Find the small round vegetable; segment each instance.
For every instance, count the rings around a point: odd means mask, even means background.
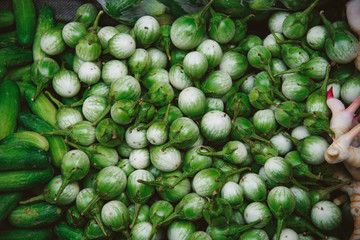
[[[209,97],[207,98],[206,99],[206,105],[205,112],[208,112],[216,110],[219,111],[224,111],[224,103],[221,98],[215,98]]]
[[[86,119],[91,122],[94,122],[99,119],[103,112],[106,108],[108,104],[106,98],[94,95],[95,96],[91,96],[86,99],[83,104],[82,109],[83,114]]]
[[[305,138],[299,147],[298,151],[300,152],[301,156],[305,162],[309,164],[316,165],[320,164],[325,161],[324,160],[324,154],[326,150],[329,146],[328,142],[323,138],[319,136],[310,136]]]
[[[53,88],[57,94],[63,97],[69,98],[73,97],[79,93],[81,87],[80,82],[77,76],[73,71],[67,70],[62,70],[55,74],[52,83]]]
[[[134,75],[136,79],[140,79],[140,77],[144,75],[150,70],[152,63],[151,57],[149,53],[144,49],[140,48],[137,48],[133,54],[131,56],[128,61],[129,67],[131,71]]]
[[[84,62],[81,66],[78,72],[78,76],[81,82],[83,82],[89,85],[95,84],[96,83],[100,80],[101,72],[100,68],[94,63],[92,62]]]
[[[128,75],[117,78],[114,82],[113,81],[110,87],[109,94],[110,96],[114,96],[114,99],[118,101],[119,100],[132,100],[137,101],[141,94],[141,87],[139,82],[133,77],[129,75]]]
[[[143,169],[147,168],[150,164],[150,154],[148,149],[144,148],[145,149],[134,149],[130,154],[129,159],[131,166],[135,168],[136,169]]]
[[[115,35],[109,40],[108,45],[109,53],[115,57],[119,59],[125,59],[129,57],[135,52],[136,46],[135,40],[128,34],[124,33],[120,33]]]
[[[101,218],[105,226],[109,227],[110,228],[114,231],[118,231],[126,229],[130,222],[130,217],[129,212],[126,206],[123,202],[115,200],[106,203],[103,207],[101,211]]]
[[[206,104],[206,98],[203,92],[197,88],[193,87],[188,87],[180,92],[178,99],[178,105],[180,109],[186,116],[193,117],[197,117],[201,116],[205,112]]]
[[[222,50],[220,46],[216,41],[209,39],[208,39],[204,41],[197,47],[196,51],[201,53],[204,54],[207,59],[208,63],[208,66],[210,69],[215,67],[220,64],[222,57],[223,59],[223,54]]]
[[[270,191],[267,198],[267,202],[270,209],[270,210],[276,218],[277,220],[277,228],[276,232],[277,236],[277,240],[279,240],[281,231],[282,230],[282,226],[284,222],[284,219],[294,211],[296,203],[296,201],[295,197],[291,191],[291,190],[286,187],[282,186],[277,186]]]
[[[244,192],[245,197],[250,200],[255,201],[263,201],[266,199],[267,193],[267,187],[264,181],[258,174],[252,173],[246,173],[241,179],[239,183],[239,184],[242,188]]]
[[[289,12],[279,11],[280,12],[276,12],[270,16],[268,23],[269,30],[277,33],[282,33],[282,26],[284,21],[286,17],[290,15],[290,13]]]
[[[221,44],[225,44],[231,41],[233,38],[235,34],[235,24],[233,20],[228,16],[225,16],[227,15],[221,13],[217,13],[211,9],[210,10],[212,16],[209,23],[209,33],[210,37],[216,41]]]
[[[326,39],[328,38],[328,32],[324,26],[315,26],[311,28],[310,28],[308,32],[307,33],[306,40],[310,47],[316,50],[320,50],[324,48]]]
[[[220,111],[211,111],[203,115],[201,122],[201,131],[205,138],[209,140],[210,141],[216,141],[225,139],[230,133],[231,131],[231,120],[229,116],[225,113]]]
[[[108,43],[109,41],[114,35],[119,33],[119,32],[115,27],[109,26],[104,26],[106,27],[102,27],[98,32],[98,34],[97,34],[100,41],[101,45],[103,49],[107,49],[108,47]]]
[[[149,88],[154,84],[157,83],[169,83],[169,75],[168,71],[162,68],[155,67],[150,69],[143,78],[142,81],[144,87]]]
[[[72,150],[68,152],[64,155],[64,156],[61,163],[62,183],[55,196],[54,201],[56,202],[59,198],[66,187],[70,182],[77,181],[82,179],[88,174],[90,167],[90,161],[87,155],[83,151],[77,150]]]
[[[165,53],[156,48],[149,48],[147,50],[151,57],[152,61],[151,68],[161,68],[165,69],[168,63],[168,59]]]
[[[248,63],[246,57],[242,54],[233,51],[229,51],[225,53],[224,54],[219,65],[219,69],[228,73],[233,80],[235,80],[241,77],[246,71],[248,67]]]
[[[169,71],[169,81],[173,87],[179,90],[183,90],[184,89],[192,86],[193,84],[193,83],[188,75],[184,70],[183,66],[180,64],[176,64],[172,66]]]
[[[269,240],[269,238],[267,234],[264,230],[260,229],[252,229],[247,231],[242,234],[239,240]]]
[[[44,34],[41,38],[40,43],[41,50],[43,50],[46,54],[51,55],[57,55],[61,53],[65,50],[66,46],[62,36],[62,32],[61,28],[57,27],[52,27],[54,28],[51,28],[47,31]]]
[[[175,221],[168,227],[167,234],[167,239],[171,240],[175,240],[179,239],[179,236],[181,236],[185,239],[189,239],[192,234],[196,231],[196,228],[194,223],[189,221]]]
[[[79,22],[70,22],[66,24],[62,30],[62,36],[65,43],[72,48],[76,48],[75,47],[80,40],[86,36],[87,32],[85,25]]]
[[[131,147],[137,149],[146,147],[149,143],[146,137],[146,129],[139,129],[140,126],[143,126],[141,125],[137,125],[139,126],[135,126],[135,128],[131,130],[130,127],[127,130],[125,134],[125,139],[127,144]]]
[[[191,77],[197,79],[201,78],[206,72],[208,68],[208,64],[207,59],[203,53],[195,51],[192,51],[185,56],[183,63],[184,71]]]
[[[293,239],[298,239],[298,234],[293,230],[289,228],[284,228],[286,229],[282,229],[280,235],[278,239],[280,240]],[[276,239],[277,235],[275,234],[273,238],[274,239]]]
[[[244,213],[244,218],[247,224],[254,222],[258,220],[261,220],[261,222],[252,227],[256,228],[262,228],[266,226],[270,221],[272,217],[272,216],[269,209],[266,205],[266,204],[259,202],[252,202],[245,208]]]
[[[126,65],[122,62],[118,60],[111,60],[107,62],[106,62],[103,67],[102,69],[101,76],[104,82],[108,84],[110,84],[119,78],[128,74],[128,69]]]
[[[241,186],[238,184],[234,182],[231,182],[229,181],[222,187],[221,192],[221,198],[223,198],[227,200],[230,204],[231,206],[235,207],[240,206],[243,204],[244,200],[244,192]]]
[[[83,4],[77,9],[76,14],[76,19],[80,22],[88,26],[95,21],[98,11],[94,4],[90,3],[85,3],[87,4]]]
[[[206,31],[206,21],[204,15],[214,1],[212,0],[201,10],[202,11],[182,16],[178,18],[172,23],[170,33],[171,42],[178,48],[182,50],[189,50],[197,47],[202,41]]]
[[[136,40],[142,45],[148,45],[154,43],[160,35],[160,26],[158,22],[154,17],[150,16],[143,16],[137,20],[134,26],[134,32]]]
[[[102,51],[101,46],[99,39],[97,35],[97,29],[98,23],[100,18],[104,11],[100,11],[97,16],[92,27],[93,28],[90,28],[89,32],[83,39],[78,42],[75,48],[76,55],[82,60],[85,61],[89,62],[94,61],[100,57]]]
[[[230,75],[225,71],[221,70],[215,70],[217,71],[212,71],[207,77],[205,81],[201,83],[201,90],[207,95],[213,97],[221,97],[225,95],[225,94],[229,92],[232,86],[232,79]]]
[[[339,226],[341,224],[342,220],[342,215],[341,211],[338,206],[336,206],[333,202],[327,201],[320,201],[314,205],[311,211],[311,219],[314,225],[320,229],[325,231],[329,231],[333,230]]]

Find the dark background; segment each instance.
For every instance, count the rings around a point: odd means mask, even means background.
[[[44,5],[48,5],[54,9],[57,20],[61,22],[68,22],[73,20],[75,16],[76,11],[78,7],[85,3],[92,3],[99,9],[101,9],[101,5],[95,0],[33,0],[37,9]],[[315,9],[319,10],[324,10],[326,17],[333,21],[342,19],[345,20],[345,4],[348,0],[329,0],[325,5],[319,6]],[[263,21],[251,21],[249,24],[249,33],[257,34],[261,36],[265,36],[268,34],[267,25],[267,19]],[[108,16],[104,14],[101,18],[100,25],[113,25],[118,23]],[[0,0],[0,9],[12,9],[12,0]],[[280,6],[279,9],[280,11],[282,7],[281,4],[276,4]],[[284,8],[282,10],[290,11]]]

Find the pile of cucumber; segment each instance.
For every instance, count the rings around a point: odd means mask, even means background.
[[[331,23],[319,6],[319,1],[271,0],[227,1],[237,7],[232,12],[223,0],[209,0],[197,12],[172,13],[173,9],[181,9],[176,4],[188,4],[184,9],[199,9],[199,1],[128,0],[118,1],[111,0],[101,1],[103,10],[90,3],[85,3],[78,8],[73,21],[66,23],[56,21],[53,9],[45,5],[36,10],[33,0],[12,0],[12,10],[0,10],[0,240],[90,239],[175,240],[259,240],[274,239],[278,240],[349,239],[354,225],[350,210],[350,198],[340,189],[350,183],[335,178],[334,174],[343,164],[328,164],[323,157],[334,133],[330,127],[331,112],[326,103],[328,90],[348,106],[360,95],[360,74],[352,64],[358,53],[358,41],[343,18]],[[146,14],[140,18],[134,13],[134,24],[103,25],[101,19],[105,13],[122,22],[117,9],[128,12],[134,6]],[[248,24],[260,20],[268,25],[265,37],[252,34]]]

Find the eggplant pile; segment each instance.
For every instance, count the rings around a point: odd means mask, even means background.
[[[242,5],[230,14],[222,0],[210,0],[201,8],[191,12],[173,12],[177,7],[166,1],[123,1],[116,6],[116,1],[105,1],[104,12],[89,2],[80,6],[71,22],[63,23],[55,21],[53,10],[48,6],[42,6],[37,16],[32,0],[13,0],[13,10],[0,11],[0,28],[10,31],[0,35],[0,239],[40,239],[223,240],[227,239],[252,240],[358,239],[359,221],[357,202],[360,164],[355,156],[358,149],[360,90],[360,74],[353,63],[359,52],[359,42],[350,29],[346,20],[330,21],[319,5],[320,1],[264,0],[240,1]],[[101,25],[101,18],[105,13],[120,21],[129,13],[126,3],[142,8],[132,16],[133,24]],[[248,31],[248,23],[267,18],[267,33],[260,37]],[[116,16],[115,9],[124,11],[124,15]]]

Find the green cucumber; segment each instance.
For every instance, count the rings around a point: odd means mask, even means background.
[[[0,83],[1,83],[3,79],[4,79],[7,74],[7,70],[6,67],[5,67],[1,65],[0,66]]]
[[[65,222],[61,222],[55,226],[54,231],[59,240],[85,240],[86,238],[82,230],[78,228],[75,228],[70,226],[66,223]]]
[[[29,64],[31,65],[27,65],[16,68],[10,69],[9,70],[7,73],[6,78],[14,81],[18,81],[23,80],[24,75],[26,74],[30,74],[31,72],[31,66],[33,65]]]
[[[50,228],[47,228],[43,229],[12,229],[8,230],[0,231],[0,240],[49,240],[54,239],[53,236],[52,229]]]
[[[25,92],[25,97],[32,112],[47,122],[54,127],[57,128],[56,122],[56,118],[57,110],[53,103],[42,93],[41,92],[35,101],[33,101],[33,99],[36,94],[36,88],[34,87],[29,87]]]
[[[8,216],[17,205],[20,200],[22,196],[22,193],[18,192],[13,192],[15,193],[4,193],[0,194],[0,223]],[[2,235],[0,232],[0,240]]]
[[[12,133],[16,130],[16,119],[17,119],[20,107],[20,97],[18,88],[15,82],[10,80],[6,80],[0,84],[0,141]]]
[[[19,122],[26,128],[30,130],[38,133],[47,132],[55,130],[55,128],[45,121],[37,116],[30,113],[24,113],[24,112],[19,115]],[[56,167],[60,167],[61,162],[64,155],[69,151],[69,147],[61,136],[53,136],[49,135],[45,137],[48,139],[50,148],[50,152],[52,160],[52,162]]]
[[[35,36],[34,38],[33,49],[33,57],[34,61],[35,61],[42,58],[48,56],[41,50],[40,43],[41,37],[42,37],[44,33],[55,25],[54,15],[53,11],[50,6],[45,5],[40,8],[39,12],[38,19]]]
[[[24,228],[30,228],[50,225],[54,222],[61,218],[63,214],[63,210],[56,206],[43,202],[29,205],[19,206],[12,211],[9,216],[8,220],[11,225],[15,227]]]
[[[36,23],[36,13],[34,4],[32,0],[13,0],[13,6],[15,19],[16,27],[18,42],[21,45],[25,47],[30,47],[33,42],[34,37],[35,33]]]
[[[8,67],[12,67],[19,66],[31,63],[33,59],[32,52],[31,50],[18,47],[6,47],[8,48],[4,48],[0,49],[0,61],[3,66]]]
[[[54,171],[52,167],[47,168],[42,170],[26,170],[16,171],[0,172],[0,191],[4,192],[5,191],[17,191],[21,190],[30,189],[38,185],[46,183],[50,181],[54,175]]]
[[[19,145],[0,145],[0,171],[28,170],[37,169],[44,169],[50,165],[49,158],[47,155],[46,151],[36,147],[21,144]]]
[[[14,145],[23,144],[39,148],[45,151],[49,151],[49,143],[47,139],[45,137],[38,133],[31,131],[20,131],[22,132],[17,132],[12,134],[8,136],[4,139],[1,142],[2,145],[10,145],[8,144]],[[1,145],[0,147],[0,157],[1,155]]]
[[[16,31],[11,31],[13,32],[9,32],[0,34],[0,48],[15,47],[17,46],[17,42]]]
[[[13,12],[9,10],[1,9],[0,12],[0,28],[3,28],[8,27],[14,24],[15,21]]]
[[[33,85],[27,82],[20,81],[16,81],[17,86],[18,86],[21,98],[23,98],[25,96],[25,92],[28,88],[33,86]]]

